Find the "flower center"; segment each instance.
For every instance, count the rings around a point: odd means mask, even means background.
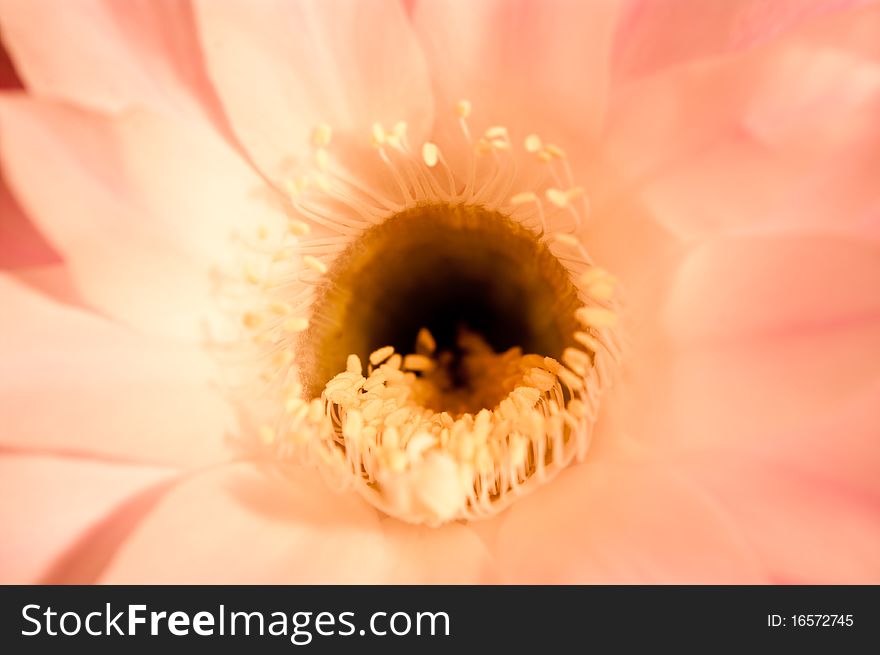
[[[430,409],[457,414],[495,407],[506,394],[500,380],[493,380],[481,367],[478,355],[517,348],[519,353],[540,353],[560,359],[565,347],[576,345],[572,336],[578,328],[573,312],[581,305],[567,271],[543,243],[504,215],[477,206],[436,204],[411,208],[364,232],[334,263],[312,312],[311,326],[304,336],[308,344],[303,381],[310,396],[319,396],[327,382],[346,367],[347,356],[353,353],[365,362],[372,351],[390,345],[399,353],[413,353],[420,329],[426,329],[435,341],[436,353],[444,355],[434,377],[439,392],[427,399]]]
[[[376,124],[371,135],[378,174],[370,184],[334,161],[328,148],[332,131],[324,124],[314,131],[314,169],[287,182],[289,234],[259,262],[259,270],[249,266],[245,278],[257,292],[241,318],[262,368],[250,409],[261,418],[260,439],[281,461],[295,456],[320,466],[333,486],[352,488],[386,513],[411,522],[431,524],[490,516],[586,454],[602,394],[618,356],[613,277],[592,262],[579,236],[589,207],[582,187],[575,186],[564,151],[530,134],[516,150],[505,127],[493,126],[474,139],[467,121],[471,106],[463,100],[457,107],[461,141],[443,145],[457,150],[453,169],[439,146],[428,141],[413,150],[402,122],[389,131]],[[260,241],[268,241],[268,230],[260,228]]]

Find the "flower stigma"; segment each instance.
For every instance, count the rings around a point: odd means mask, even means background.
[[[374,125],[369,134],[373,175],[355,175],[346,166],[346,149],[334,153],[332,128],[324,123],[313,130],[309,165],[283,182],[286,229],[281,237],[261,226],[243,279],[250,290],[240,321],[247,343],[253,344],[260,370],[250,405],[258,420],[254,431],[261,445],[279,461],[304,460],[318,466],[333,487],[355,490],[383,512],[409,522],[436,525],[452,520],[490,517],[587,454],[601,399],[620,358],[616,279],[592,261],[582,242],[590,210],[585,188],[576,185],[564,150],[531,133],[515,146],[504,126],[490,126],[476,137],[469,122],[471,104],[463,99],[455,108],[456,142],[409,144],[407,124]]]

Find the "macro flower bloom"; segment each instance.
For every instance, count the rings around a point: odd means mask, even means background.
[[[3,175],[2,476],[0,578],[20,582],[880,582],[880,294],[880,123],[880,8],[869,2],[696,2],[692,0],[332,2],[1,0],[0,30],[24,87],[0,96],[0,159]]]

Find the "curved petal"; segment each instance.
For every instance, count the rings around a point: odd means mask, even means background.
[[[224,440],[235,425],[231,409],[211,383],[218,378],[213,360],[193,346],[148,338],[80,309],[55,303],[6,276],[0,276],[0,301],[2,317],[0,347],[4,367],[0,382],[0,402],[3,408],[3,425],[0,431],[0,447],[29,451],[54,452],[180,465],[222,461],[232,456]]]
[[[856,229],[878,210],[871,177],[877,166],[878,127],[875,119],[880,100],[880,60],[847,43],[849,32],[862,28],[859,13],[852,13],[841,29],[834,24],[758,48],[743,56],[687,65],[624,88],[614,97],[606,141],[607,164],[620,171],[628,191],[640,194],[658,220],[685,239],[701,238],[722,231],[771,228],[795,230],[807,225],[827,230]],[[880,7],[871,14],[874,38],[880,43]]]
[[[832,326],[871,318],[880,319],[880,295],[876,291],[880,285],[880,244],[836,237],[803,235],[789,237],[719,238],[696,248],[685,258],[674,280],[664,319],[668,332],[681,344],[724,340],[741,342],[761,335],[782,335],[823,326]]]
[[[805,429],[836,411],[849,400],[877,383],[878,373],[875,363],[880,347],[880,321],[875,320],[833,328],[782,334],[774,338],[750,339],[720,345],[671,349],[662,356],[645,357],[632,367],[629,378],[619,392],[627,398],[622,409],[628,427],[637,438],[660,448],[717,444],[747,444],[766,439],[767,435]]]
[[[68,305],[88,312],[92,311],[77,289],[67,268],[61,262],[42,266],[31,266],[14,270],[9,272],[10,279],[33,290],[37,293],[47,297],[63,305]]]
[[[0,169],[0,269],[42,265],[60,261],[60,257],[24,214],[8,187]]]
[[[485,584],[497,582],[494,562],[488,550],[470,526],[452,523],[435,528],[411,525],[389,518],[382,522],[391,567],[385,583],[390,584]]]
[[[877,584],[880,578],[880,481],[877,475],[880,464],[880,407],[877,403],[880,386],[875,384],[824,417],[799,429],[711,449],[699,448],[690,452],[675,451],[671,465],[687,471],[687,475],[716,498],[755,547],[775,582],[801,584]]]
[[[234,230],[257,230],[258,224],[273,227],[283,217],[260,192],[266,187],[242,160],[209,131],[191,128],[140,112],[113,119],[52,103],[7,96],[0,98],[0,154],[9,182],[22,205],[64,257],[84,296],[95,306],[149,333],[203,339],[209,327],[217,333],[228,327],[230,317],[221,311],[215,277],[244,252],[241,245],[234,247]]]
[[[602,583],[606,584],[647,583],[753,583],[765,580],[754,552],[722,511],[694,486],[664,470],[660,463],[643,456],[593,458],[560,474],[559,478],[513,505],[503,517],[496,545],[496,555],[506,581],[517,583]]]
[[[867,4],[873,0],[797,0],[778,3],[767,3],[754,0],[726,0],[722,2],[692,2],[688,0],[634,0],[628,8],[626,20],[622,21],[616,34],[614,54],[614,76],[624,80],[645,76],[684,62],[738,52],[779,36],[794,27],[817,17],[840,12]]]
[[[157,0],[149,2],[121,2],[117,0],[83,0],[73,3],[62,0],[1,0],[0,19],[5,41],[29,90],[46,97],[75,102],[85,107],[114,112],[138,107],[197,120],[216,115],[218,106],[205,73],[190,3],[173,0]]]
[[[113,558],[99,581],[109,583],[352,583],[370,583],[386,580],[392,563],[376,512],[353,494],[331,493],[315,471],[297,468],[282,475],[272,467],[263,468],[248,462],[208,471],[181,482],[167,493],[138,525]]]
[[[505,125],[518,139],[536,131],[544,138],[562,145],[586,143],[596,136],[604,117],[613,28],[620,8],[615,2],[583,3],[555,0],[544,2],[493,0],[475,3],[464,0],[451,0],[442,2],[419,2],[414,9],[413,22],[427,54],[438,104],[437,117],[454,116],[455,103],[462,98],[472,101],[475,124],[484,129],[492,125]]]
[[[348,0],[250,3],[239,0],[216,2],[196,2],[197,19],[208,68],[229,117],[232,127],[263,172],[276,180],[294,157],[299,156],[308,145],[311,132],[318,123],[327,123],[338,132],[356,134],[363,143],[368,143],[371,125],[377,121],[389,128],[399,121],[407,121],[414,142],[419,143],[432,122],[431,94],[424,60],[400,3],[386,0],[365,3]]]
[[[58,558],[87,531],[129,498],[141,491],[170,478],[173,473],[166,469],[105,463],[78,459],[0,453],[0,522],[3,526],[3,538],[0,542],[0,581],[4,584],[33,584],[40,580]]]

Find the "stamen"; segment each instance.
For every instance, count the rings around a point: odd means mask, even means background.
[[[244,278],[263,298],[240,313],[243,326],[262,354],[260,406],[277,399],[278,413],[258,422],[257,438],[281,458],[301,456],[321,467],[338,488],[354,488],[378,508],[409,521],[436,524],[450,519],[489,517],[586,454],[599,401],[619,353],[615,278],[593,264],[578,233],[590,210],[585,188],[575,184],[565,151],[531,133],[515,148],[505,125],[491,125],[471,139],[472,104],[463,98],[454,108],[466,145],[462,170],[453,170],[435,141],[409,145],[407,124],[399,120],[390,130],[375,122],[369,135],[384,182],[377,187],[348,173],[338,151],[329,151],[334,130],[322,122],[311,133],[311,155],[303,169],[276,185],[285,192],[286,229],[259,225],[252,250],[269,258],[266,265],[247,263]],[[522,162],[540,171],[536,184],[512,193]]]
[[[285,320],[282,325],[283,329],[288,332],[296,333],[305,331],[309,325],[308,319],[301,317],[294,317]]]
[[[430,167],[434,167],[438,163],[439,153],[437,146],[434,144],[426,141],[423,145],[422,154],[425,164]]]
[[[327,123],[320,123],[314,128],[312,136],[312,141],[315,146],[319,148],[324,148],[329,145],[332,135],[332,129]]]

